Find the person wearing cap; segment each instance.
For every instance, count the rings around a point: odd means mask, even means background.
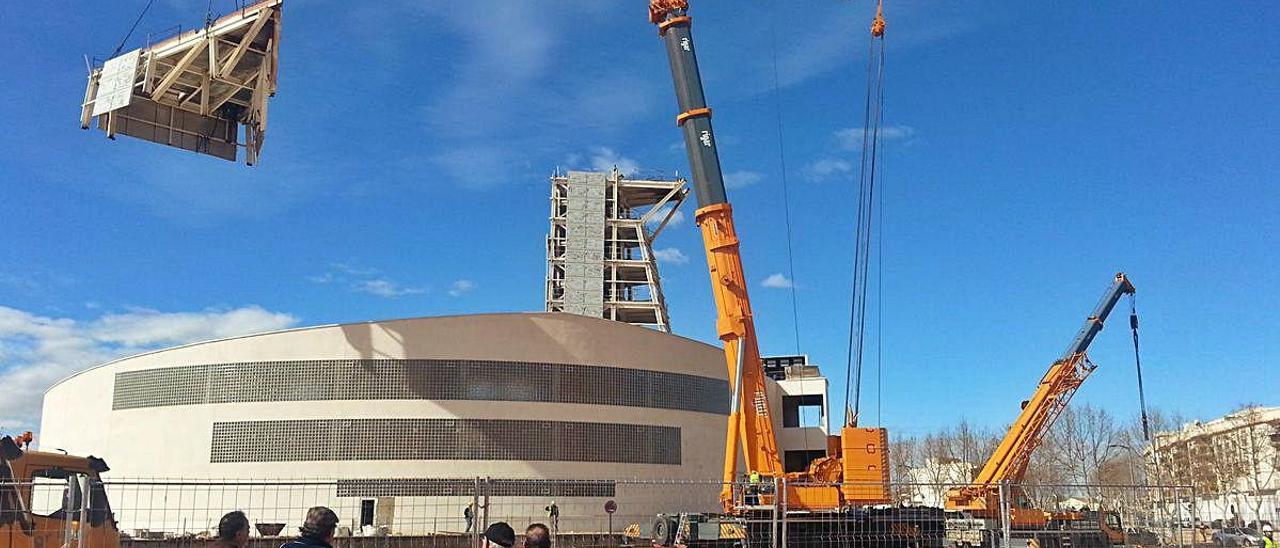
[[[515,543],[515,533],[513,528],[508,524],[504,522],[495,522],[488,527],[484,532],[485,548],[493,547],[512,548]]]
[[[1269,525],[1264,525],[1262,532],[1262,548],[1277,548],[1277,546],[1274,537],[1275,534],[1273,528]]]
[[[321,506],[309,508],[303,524],[299,529],[301,536],[296,539],[282,545],[281,548],[331,548],[339,518],[331,509]]]

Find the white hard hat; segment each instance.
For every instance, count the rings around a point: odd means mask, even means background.
[[[1273,532],[1273,527],[1269,524],[1263,524],[1262,528],[1262,532],[1267,532],[1265,533]]]

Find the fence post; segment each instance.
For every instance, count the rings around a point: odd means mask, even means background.
[[[1001,521],[1001,548],[1011,548],[1011,533],[1010,529],[1011,523],[1011,515],[1008,492],[1009,487],[1008,480],[1000,482],[998,490]]]
[[[769,545],[774,548],[778,548],[778,533],[782,532],[778,530],[778,508],[782,503],[782,499],[787,497],[786,489],[781,489],[782,481],[787,481],[774,475],[773,482],[773,515],[769,527]]]
[[[1179,486],[1173,487],[1175,503],[1177,508],[1176,517],[1178,544],[1179,548],[1181,548],[1185,545],[1185,541],[1183,533],[1183,512]]]
[[[780,546],[787,547],[788,524],[787,517],[787,480],[784,476],[781,480],[781,490],[777,496],[781,502],[781,541]]]
[[[71,546],[72,539],[77,535],[77,531],[73,529],[72,525],[73,517],[72,512],[69,511],[64,514],[64,546]],[[37,492],[37,484],[28,478],[28,481],[32,482],[27,484],[31,494],[31,500],[35,500],[39,495]]]
[[[479,504],[480,496],[480,479],[477,475],[474,479],[472,500],[471,505],[472,510],[471,527],[471,547],[479,547],[479,543],[481,524],[481,508]]]
[[[79,522],[78,533],[78,548],[86,548],[86,531],[90,526],[88,517],[90,492],[90,479],[88,475],[83,475],[80,479],[81,489]]]

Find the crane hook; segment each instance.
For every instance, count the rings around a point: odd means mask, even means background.
[[[876,15],[871,26],[871,33],[873,37],[883,37],[886,25],[886,22],[883,16],[883,1],[881,0],[877,4],[877,10]]]

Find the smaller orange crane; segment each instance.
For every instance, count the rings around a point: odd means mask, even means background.
[[[1116,273],[1112,283],[1067,349],[1049,368],[1029,400],[1023,402],[1021,412],[989,459],[970,485],[949,489],[946,499],[946,510],[963,513],[968,519],[993,520],[1000,518],[1002,501],[1009,512],[1011,529],[1044,530],[1056,516],[1042,510],[1026,507],[1025,498],[1015,484],[1005,492],[1003,501],[1001,492],[1004,486],[1020,482],[1024,477],[1033,451],[1039,446],[1051,425],[1067,406],[1071,398],[1096,367],[1088,358],[1086,351],[1119,300],[1125,295],[1134,296],[1135,288],[1124,273]],[[1074,546],[1083,544],[1078,539]]]

